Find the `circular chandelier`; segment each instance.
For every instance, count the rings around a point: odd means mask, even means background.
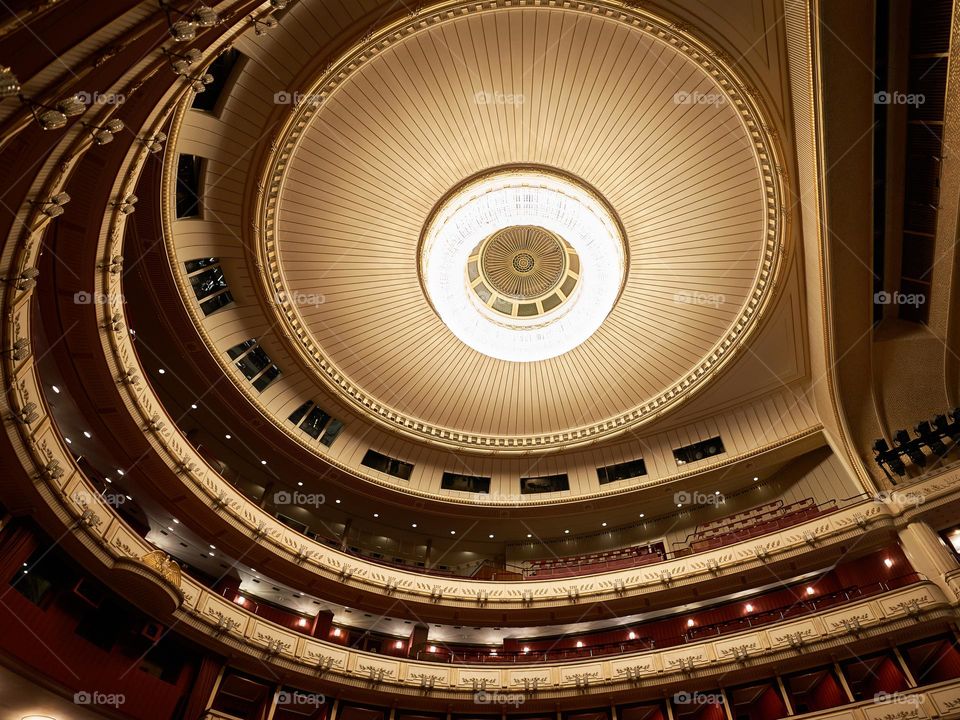
[[[611,208],[592,190],[566,175],[540,168],[504,168],[467,181],[448,194],[432,212],[420,239],[419,264],[421,283],[434,310],[450,330],[466,345],[488,356],[511,362],[534,362],[564,354],[587,340],[601,325],[617,301],[625,278],[627,261],[624,233]]]

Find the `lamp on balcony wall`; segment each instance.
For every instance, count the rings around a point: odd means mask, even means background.
[[[61,100],[53,106],[38,102],[21,94],[19,98],[21,102],[29,107],[34,118],[43,130],[55,130],[65,127],[69,118],[79,116],[85,112],[87,105],[79,95],[75,94]]]
[[[4,66],[0,66],[0,99],[19,95],[21,90],[21,85],[17,77],[13,72],[10,67]]]
[[[196,38],[198,29],[214,27],[219,21],[219,16],[213,8],[203,4],[199,4],[191,11],[185,12],[173,7],[164,0],[160,0],[160,6],[166,15],[170,34],[175,42],[187,42]],[[175,14],[179,18],[174,20]]]
[[[122,131],[125,127],[123,121],[117,118],[111,118],[103,125],[96,125],[85,123],[84,124],[90,131],[95,143],[100,146],[108,144],[113,141],[116,134]]]
[[[49,218],[54,218],[63,214],[64,210],[64,206],[70,202],[71,196],[66,192],[59,192],[50,197],[46,200],[42,201],[34,201],[34,204],[40,206],[42,213]]]
[[[195,48],[191,48],[183,53],[176,52],[163,48],[162,52],[168,59],[172,68],[177,74],[182,75],[186,73],[193,64],[199,61],[202,57],[201,51]]]
[[[118,207],[120,212],[124,215],[129,215],[135,211],[135,205],[138,201],[138,197],[134,194],[130,194],[120,201],[113,204]]]
[[[138,141],[151,153],[159,153],[163,148],[163,144],[167,138],[166,134],[162,132],[157,132],[155,134],[138,138]]]

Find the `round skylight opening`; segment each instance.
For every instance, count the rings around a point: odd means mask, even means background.
[[[532,362],[559,356],[584,343],[601,325],[617,301],[626,275],[627,253],[622,229],[612,210],[596,192],[566,175],[537,168],[506,168],[466,182],[445,197],[430,216],[422,236],[419,258],[420,279],[428,298],[441,320],[463,343],[488,356],[512,362]]]

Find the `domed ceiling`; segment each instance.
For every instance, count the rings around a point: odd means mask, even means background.
[[[482,448],[546,447],[620,433],[662,413],[707,381],[751,330],[769,297],[782,251],[781,194],[774,151],[753,95],[722,60],[681,29],[622,6],[599,2],[576,9],[540,5],[486,8],[468,2],[414,15],[374,33],[328,68],[292,116],[278,142],[264,181],[259,250],[271,304],[303,362],[362,414],[406,434]],[[555,196],[517,168],[558,180]],[[447,205],[460,196],[476,204],[454,218]],[[494,185],[473,191],[476,178],[493,178]],[[450,245],[446,255],[433,251],[436,237]]]

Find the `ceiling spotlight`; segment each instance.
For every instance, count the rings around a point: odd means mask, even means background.
[[[602,527],[606,527],[607,526],[607,522],[602,522],[601,525]]]
[[[578,648],[582,648],[584,645],[584,643],[583,642],[578,640],[576,643],[576,647]]]
[[[161,368],[158,371],[160,375],[165,374],[165,369]]]
[[[9,67],[4,66],[0,66],[0,99],[10,97],[19,94],[21,90],[21,86],[19,80]]]
[[[418,526],[418,524],[416,523],[412,523],[411,527],[413,528],[417,528]]]
[[[495,535],[491,533],[487,536],[491,539],[494,539]]]
[[[636,635],[635,631],[630,631],[628,634],[628,639],[631,640],[635,640],[637,636]]]
[[[758,482],[759,481],[759,477],[754,477],[753,480],[754,482]]]
[[[813,587],[812,586],[808,586],[807,588],[806,586],[806,594],[809,595],[813,595],[815,591]]]
[[[122,476],[125,474],[123,470],[121,469],[117,469],[116,471],[118,475]],[[175,520],[175,522],[179,522],[177,521]]]
[[[260,461],[261,465],[266,465],[267,463],[267,461],[265,459]]]
[[[639,516],[641,519],[644,518],[645,518],[645,513],[640,513]]]
[[[889,558],[885,558],[883,561],[885,566],[890,569],[893,565],[893,561]]]
[[[379,518],[379,513],[374,513],[373,516],[375,518]]]
[[[456,533],[456,531],[455,530],[451,530],[450,533],[451,535],[455,535]]]
[[[530,533],[527,533],[526,537],[528,538],[532,538],[534,536]]]
[[[89,439],[93,437],[89,431],[83,431],[83,435],[87,438]]]
[[[226,434],[225,437],[225,439],[229,440],[233,438],[232,437],[230,434]]]
[[[198,409],[198,406],[194,403],[192,404],[191,405],[191,409],[196,410]]]
[[[747,613],[753,612],[754,608],[752,604],[748,603],[745,605],[745,609]]]
[[[172,521],[175,524],[180,524],[180,522],[177,518],[173,518]]]
[[[694,620],[692,619],[688,619],[686,625],[687,623],[687,627],[693,627],[694,625]]]
[[[569,529],[565,529],[564,532],[564,534],[569,534],[570,532],[570,530]]]
[[[341,504],[341,500],[340,499],[336,499],[335,502],[337,504]]]

